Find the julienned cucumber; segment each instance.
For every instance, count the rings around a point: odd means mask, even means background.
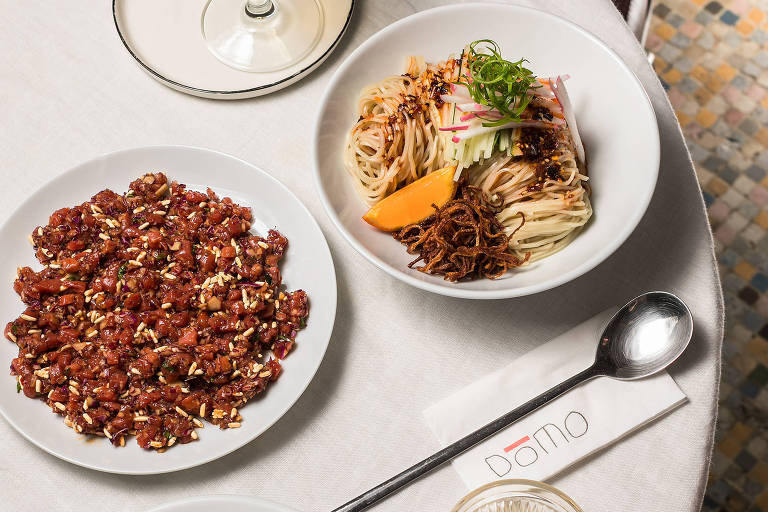
[[[449,141],[446,151],[446,158],[449,160],[457,160],[459,164],[459,168],[469,167],[475,163],[481,163],[485,160],[490,158],[494,151],[505,152],[509,156],[517,156],[522,153],[518,145],[520,134],[520,128],[508,129],[483,134],[463,140],[457,143]]]

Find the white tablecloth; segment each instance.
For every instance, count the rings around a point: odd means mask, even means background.
[[[135,511],[190,495],[218,493],[255,494],[306,511],[329,510],[438,448],[420,413],[425,407],[601,310],[649,289],[667,289],[680,295],[694,311],[696,328],[692,346],[670,372],[690,399],[690,403],[552,481],[589,511],[636,512],[698,511],[705,482],[715,421],[723,314],[712,243],[698,186],[677,123],[662,89],[640,49],[608,0],[546,1],[536,3],[589,29],[620,53],[642,80],[656,109],[662,140],[662,164],[657,190],[648,213],[630,240],[602,265],[576,281],[546,293],[520,299],[488,302],[451,299],[415,290],[376,270],[345,242],[324,214],[313,187],[309,143],[318,101],[331,73],[353,48],[383,26],[414,12],[445,3],[437,0],[359,0],[349,31],[336,51],[320,69],[291,88],[263,98],[229,103],[197,99],[170,90],[145,75],[128,55],[114,31],[109,1],[57,2],[0,0],[0,102],[2,106],[0,214],[7,215],[31,192],[58,173],[97,155],[128,147],[158,144],[183,144],[215,148],[251,161],[285,182],[311,210],[325,231],[337,265],[339,292],[338,314],[330,348],[314,381],[292,410],[257,440],[227,457],[201,467],[163,476],[127,477],[100,473],[70,465],[40,451],[0,420],[0,510],[75,509],[85,501],[96,510]],[[376,511],[447,510],[467,491],[448,465],[380,504]]]

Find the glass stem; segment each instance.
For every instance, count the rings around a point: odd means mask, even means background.
[[[245,5],[245,11],[248,16],[254,18],[267,18],[275,12],[275,5],[273,0],[246,0]]]

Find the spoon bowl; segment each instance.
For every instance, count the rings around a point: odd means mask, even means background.
[[[679,357],[686,348],[692,336],[693,328],[692,315],[683,301],[671,293],[657,291],[647,293],[633,299],[615,313],[604,329],[598,345],[595,364],[596,369],[603,375],[625,380],[639,379],[653,374],[665,368]]]

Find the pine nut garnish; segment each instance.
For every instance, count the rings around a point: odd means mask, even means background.
[[[258,334],[280,335],[295,331],[305,292],[281,292],[278,283],[271,280],[286,242],[273,230],[263,238],[250,232],[252,211],[225,198],[221,201],[210,189],[194,190],[154,172],[139,177],[122,196],[109,192],[92,195],[97,199],[66,209],[66,215],[54,214],[46,225],[35,228],[29,238],[42,267],[31,271],[42,297],[28,302],[7,329],[6,338],[18,343],[18,359],[29,367],[23,377],[15,377],[20,390],[42,399],[73,431],[107,437],[115,447],[130,444],[130,436],[139,436],[142,447],[162,451],[197,438],[207,419],[224,429],[240,428],[243,417],[240,409],[276,377],[276,371],[259,363],[268,349],[279,352],[275,343]],[[26,287],[30,270],[19,266],[14,277]],[[59,324],[63,326],[59,343],[54,343]]]

